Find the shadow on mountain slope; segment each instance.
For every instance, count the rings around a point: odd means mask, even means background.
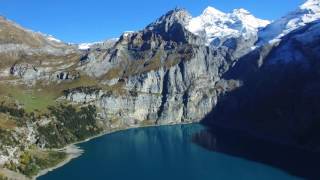
[[[252,160],[268,164],[285,170],[292,174],[307,178],[315,178],[320,176],[318,163],[320,159],[319,147],[320,143],[320,68],[319,56],[320,33],[312,34],[312,40],[307,42],[298,38],[302,35],[308,36],[318,24],[314,23],[300,29],[283,38],[281,43],[277,46],[264,47],[253,52],[240,59],[236,65],[224,75],[223,79],[228,80],[237,80],[241,81],[243,85],[237,89],[227,93],[221,96],[215,109],[201,122],[211,129],[198,134],[194,138],[196,143],[211,150],[217,151],[246,158]],[[231,129],[238,133],[227,133]],[[259,137],[260,139],[254,139],[251,137]]]

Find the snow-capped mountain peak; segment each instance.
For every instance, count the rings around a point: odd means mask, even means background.
[[[233,12],[235,14],[251,14],[248,10],[241,8],[239,9],[234,9]]]
[[[318,0],[307,0],[305,3],[300,6],[300,9],[305,9],[310,10],[314,12],[319,12],[320,10],[320,1]]]
[[[320,0],[308,0],[303,4],[299,7],[299,8],[283,17],[278,20],[275,21],[269,25],[259,33],[259,39],[260,39],[257,44],[261,45],[265,43],[271,43],[280,41],[281,38],[286,35],[292,31],[309,23],[317,20],[320,19]]]
[[[250,13],[250,12],[246,10],[241,8],[242,9],[235,9],[231,14],[231,16],[235,16],[235,19],[237,19],[237,18],[242,21],[244,25],[245,25],[249,28],[256,29],[254,30],[264,27],[270,23],[270,21],[266,20],[264,20],[257,18]]]
[[[203,11],[203,15],[210,15],[208,16],[216,15],[216,16],[220,15],[224,15],[226,14],[221,11],[213,7],[210,6],[208,7]]]
[[[205,35],[207,40],[207,45],[219,46],[225,39],[232,37],[238,37],[243,36],[244,38],[249,37],[252,33],[257,34],[259,28],[264,27],[270,23],[269,21],[259,19],[255,17],[248,11],[244,9],[236,9],[232,11],[234,12],[229,13],[225,13],[212,7],[207,7],[200,16],[192,18],[186,28],[191,32],[197,35],[201,36]]]

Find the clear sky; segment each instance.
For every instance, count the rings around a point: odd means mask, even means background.
[[[200,14],[208,6],[212,6],[225,12],[229,12],[233,9],[238,8],[244,8],[248,10],[256,16],[265,19],[274,20],[284,15],[288,12],[297,8],[305,0],[0,0],[0,14],[16,22],[21,25],[30,29],[52,35],[64,41],[77,43],[82,42],[92,42],[120,36],[125,31],[137,30],[141,29],[169,10],[178,7],[186,8],[191,14],[195,16]]]

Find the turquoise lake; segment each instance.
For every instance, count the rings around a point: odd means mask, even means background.
[[[239,180],[286,180],[299,179],[280,169],[269,166],[242,158],[208,150],[198,145],[192,141],[194,134],[204,129],[201,125],[195,124],[189,125],[180,125],[156,127],[134,129],[118,132],[103,136],[78,145],[85,151],[83,155],[73,160],[64,166],[38,178],[41,180],[139,180],[203,180],[218,180],[222,179]]]

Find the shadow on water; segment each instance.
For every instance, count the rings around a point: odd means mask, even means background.
[[[320,179],[320,155],[319,153],[307,151],[300,149],[284,145],[278,144],[255,138],[250,137],[242,133],[228,130],[222,128],[214,127],[216,128],[207,129],[195,134],[193,137],[193,142],[202,147],[211,151],[222,153],[233,156],[235,156],[262,163],[270,165],[276,168],[282,169],[292,175],[304,178],[311,179]]]

